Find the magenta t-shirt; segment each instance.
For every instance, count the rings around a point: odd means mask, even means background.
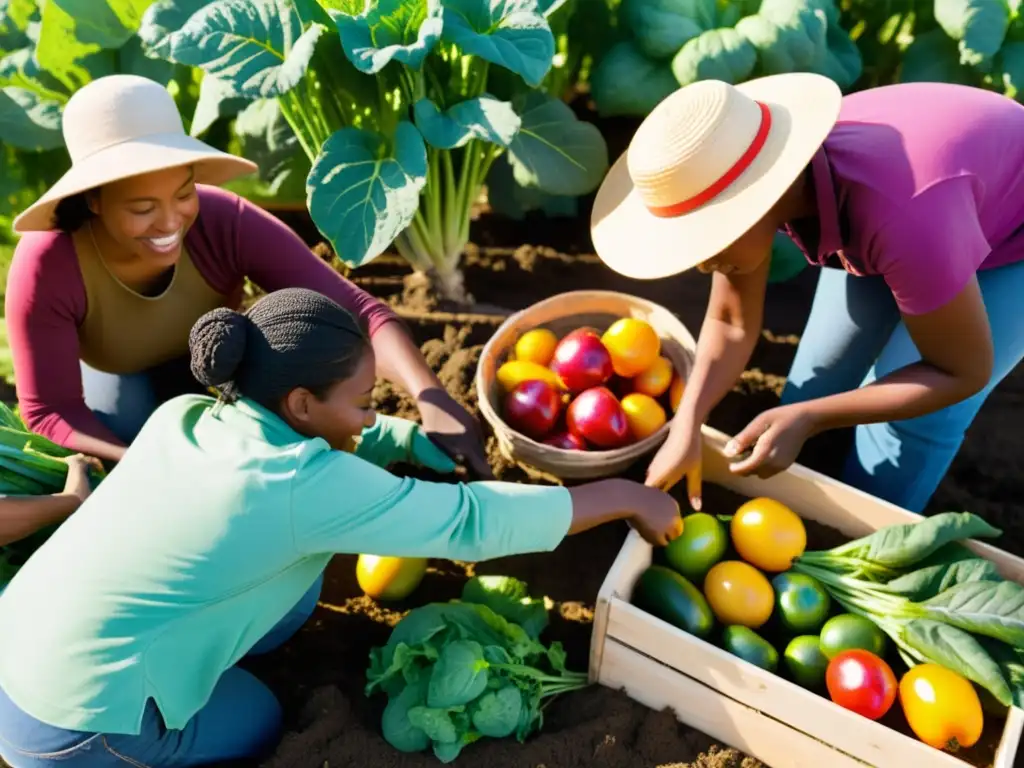
[[[28,427],[58,443],[75,449],[75,435],[79,432],[111,441],[117,440],[85,404],[78,350],[78,328],[86,315],[87,297],[71,236],[60,232],[28,232],[18,243],[9,273],[5,301],[9,341],[16,370],[19,405]],[[215,187],[197,185],[200,207],[199,218],[186,235],[185,243],[196,269],[213,289],[228,297],[227,303],[236,309],[240,302],[243,284],[247,277],[268,293],[293,286],[315,290],[331,298],[358,317],[371,335],[384,323],[397,318],[387,306],[346,279],[315,255],[292,230],[264,210],[235,194]]]
[[[849,273],[883,276],[903,314],[922,315],[943,306],[957,295],[977,271],[1016,262],[1024,258],[1024,106],[1001,95],[971,87],[940,83],[909,83],[871,89],[845,96],[838,121],[811,164],[819,212],[816,234],[808,235],[801,226],[785,228],[813,264],[822,265],[834,253]]]

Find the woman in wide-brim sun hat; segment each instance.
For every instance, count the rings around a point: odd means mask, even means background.
[[[592,214],[592,236],[598,255],[613,269],[632,278],[657,279],[693,268],[712,274],[711,293],[694,366],[667,440],[649,466],[647,483],[667,489],[685,477],[692,506],[700,507],[700,425],[743,372],[760,334],[773,237],[780,229],[791,237],[812,265],[823,267],[808,320],[782,396],[782,405],[759,415],[726,446],[733,472],[768,477],[792,464],[808,437],[833,428],[855,426],[855,441],[842,473],[843,481],[913,511],[922,512],[958,451],[966,431],[988,394],[1024,358],[1024,315],[1019,309],[1024,281],[1024,106],[991,92],[952,84],[914,83],[875,88],[843,97],[833,81],[811,73],[764,77],[737,86],[706,80],[678,89],[649,114],[599,190]]]
[[[177,394],[203,390],[188,368],[188,332],[198,318],[217,306],[239,306],[246,277],[265,291],[294,287],[315,289],[353,312],[368,329],[384,375],[416,397],[426,430],[451,454],[464,456],[478,473],[489,476],[477,422],[446,393],[394,313],[315,256],[294,232],[268,212],[216,186],[256,170],[252,162],[219,151],[186,134],[169,91],[154,81],[131,75],[111,75],[94,81],[72,95],[63,113],[63,132],[73,166],[54,186],[15,220],[15,230],[22,234],[9,273],[6,294],[6,319],[22,412],[29,426],[57,443],[108,460],[118,460],[156,406]]]

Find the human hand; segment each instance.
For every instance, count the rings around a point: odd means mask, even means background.
[[[727,458],[737,457],[750,450],[750,455],[730,464],[730,471],[738,475],[754,474],[762,478],[768,478],[786,469],[795,461],[807,439],[812,435],[815,425],[812,417],[800,403],[774,408],[764,412],[753,420],[726,445],[724,452]]]
[[[480,479],[491,481],[494,477],[486,457],[483,445],[483,438],[479,422],[473,417],[443,389],[434,387],[423,391],[417,399],[423,426],[426,436],[457,462],[465,461],[469,467]]]
[[[102,473],[104,467],[98,459],[80,454],[75,454],[64,459],[68,466],[68,470],[63,493],[74,496],[78,499],[80,504],[86,500],[92,491],[89,475],[90,468]]]
[[[629,523],[647,542],[655,546],[663,547],[683,533],[683,522],[678,502],[666,492],[637,484],[630,494],[629,509],[633,512]]]
[[[687,497],[692,508],[699,511],[702,503],[701,494],[701,464],[702,436],[699,427],[694,427],[689,420],[681,420],[677,418],[672,424],[668,438],[658,451],[649,466],[645,483],[648,486],[668,491],[685,476],[687,480]]]

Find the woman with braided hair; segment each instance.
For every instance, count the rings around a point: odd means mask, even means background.
[[[384,467],[399,460],[451,472],[455,464],[412,422],[373,413],[374,350],[351,315],[325,296],[305,289],[285,289],[262,298],[244,315],[222,307],[201,316],[190,335],[192,372],[220,395],[182,395],[157,408],[117,467],[77,511],[30,559],[0,598],[0,623],[18,630],[0,633],[0,756],[14,768],[129,765],[194,766],[257,756],[277,741],[282,712],[270,689],[234,664],[244,656],[277,648],[303,624],[315,607],[327,563],[336,552],[435,557],[473,561],[555,549],[565,536],[625,518],[649,541],[662,546],[682,532],[678,504],[664,492],[618,478],[568,489],[495,482],[439,483],[394,476]]]

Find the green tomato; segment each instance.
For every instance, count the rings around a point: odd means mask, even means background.
[[[804,574],[789,572],[785,572],[776,576],[771,582],[775,592],[777,612],[784,627],[795,634],[806,634],[818,631],[827,620],[831,606],[831,600],[827,591],[817,579]]]
[[[820,689],[824,686],[826,671],[830,660],[823,654],[820,648],[820,638],[816,635],[802,635],[792,639],[784,651],[783,658],[784,664],[791,678],[796,684],[811,690]]]
[[[886,637],[880,628],[868,619],[859,615],[846,613],[836,616],[828,620],[822,628],[820,635],[820,648],[824,655],[830,660],[843,651],[854,649],[860,649],[868,651],[883,659],[886,648]]]
[[[723,525],[712,515],[705,513],[694,513],[683,518],[684,527],[682,535],[669,543],[665,549],[664,556],[671,568],[692,581],[700,583],[711,567],[720,561],[725,554],[729,543],[728,533]]]

